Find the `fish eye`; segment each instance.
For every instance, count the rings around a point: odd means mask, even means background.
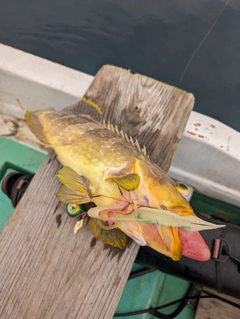
[[[181,183],[176,183],[175,186],[178,191],[183,197],[187,198],[187,197],[189,194],[189,189],[185,184]]]
[[[188,188],[185,184],[181,183],[176,184],[181,188],[187,190],[188,190]]]
[[[85,211],[85,209],[84,205],[77,204],[73,204],[69,203],[66,207],[66,211],[67,213],[70,217],[74,217],[80,214]]]

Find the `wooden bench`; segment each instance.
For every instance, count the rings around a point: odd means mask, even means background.
[[[0,235],[0,318],[12,319],[17,318],[31,319],[35,318],[64,319],[68,318],[91,319],[111,319],[113,316],[139,248],[138,244],[132,243],[121,256],[110,256],[108,250],[103,250],[103,244],[99,242],[91,248],[92,235],[87,228],[82,229],[77,235],[73,235],[73,224],[69,223],[64,204],[58,201],[55,194],[59,187],[56,175],[60,168],[60,164],[55,158],[54,153],[50,152]],[[112,123],[118,126],[135,139],[137,138],[141,146],[146,146],[147,152],[155,162],[167,171],[195,101],[193,95],[179,89],[137,74],[133,75],[128,71],[110,66],[104,66],[97,74],[86,93],[85,98],[90,99],[101,107],[107,122],[111,114]],[[55,222],[61,218],[61,226]]]

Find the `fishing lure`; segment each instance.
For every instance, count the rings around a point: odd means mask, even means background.
[[[81,204],[68,204],[66,207],[66,211],[69,216],[73,218],[78,216],[82,213],[86,212],[86,208],[85,205]]]

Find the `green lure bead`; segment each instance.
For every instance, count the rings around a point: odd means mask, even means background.
[[[80,214],[84,212],[86,212],[86,207],[82,204],[68,204],[66,207],[66,211],[69,216],[71,217],[75,217]]]

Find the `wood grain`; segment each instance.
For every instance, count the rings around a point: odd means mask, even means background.
[[[237,308],[223,301],[213,298],[209,298],[211,299],[200,299],[195,317],[195,319],[239,319],[240,317],[240,310]],[[229,300],[239,305],[240,303],[239,299],[234,298],[221,294],[219,294],[215,292],[210,292],[215,295],[219,296],[224,299]],[[201,296],[207,296],[207,294],[203,292],[202,291]]]
[[[187,92],[177,88],[155,80],[148,77],[137,74],[131,74],[130,71],[107,65],[100,69],[86,93],[85,97],[92,100],[99,105],[103,112],[103,118],[122,129],[135,139],[137,139],[142,147],[146,146],[151,159],[166,171],[169,169],[172,158],[182,134],[194,104],[194,96]]]
[[[47,158],[36,174],[30,186],[20,202],[0,235],[0,280],[1,284],[0,297],[0,318],[9,319],[59,318],[104,319],[112,318],[139,248],[134,242],[124,252],[121,257],[110,257],[108,251],[103,251],[103,244],[99,242],[91,248],[92,236],[86,227],[76,235],[73,234],[73,227],[65,213],[65,205],[57,201],[55,194],[59,187],[59,183],[56,177],[60,165],[51,151]],[[147,146],[149,151],[155,160],[166,169],[169,167],[171,159],[188,117],[193,103],[192,95],[151,79],[137,75],[132,75],[127,71],[113,67],[107,66],[101,69],[95,78],[85,96],[102,106],[105,116],[135,138],[140,131],[140,142]],[[59,228],[55,219],[61,219],[62,223]]]

